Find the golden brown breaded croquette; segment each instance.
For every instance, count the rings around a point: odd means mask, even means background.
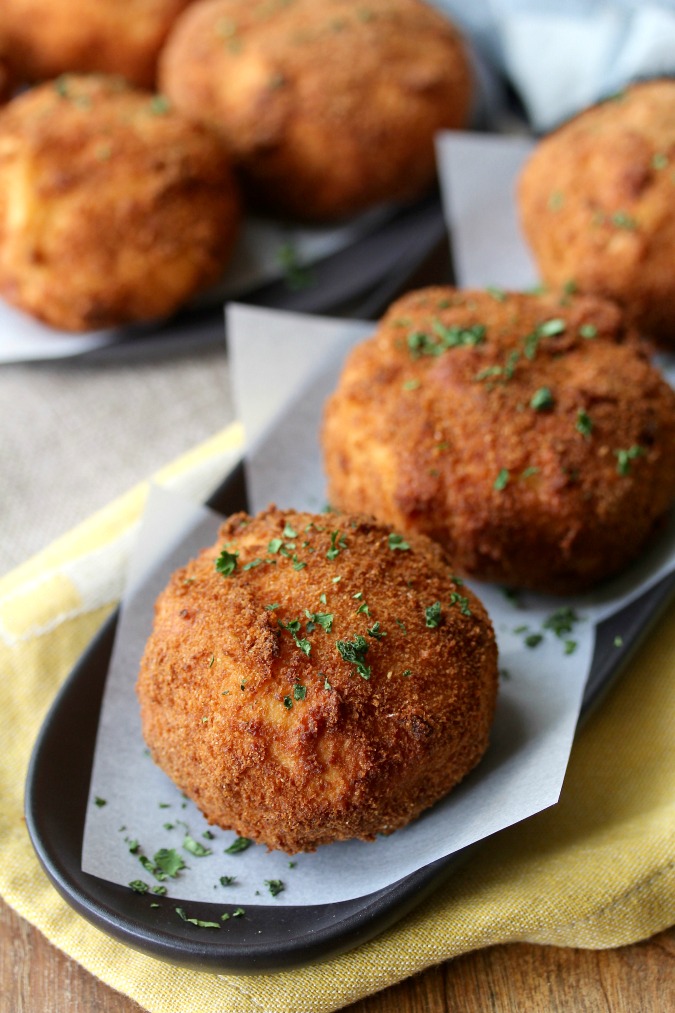
[[[186,114],[205,120],[223,133],[251,199],[269,209],[301,219],[336,219],[380,202],[416,197],[432,183],[435,174],[434,135],[438,129],[463,126],[468,118],[472,84],[463,42],[456,28],[437,12],[417,0],[373,0],[362,6],[350,0],[201,0],[188,8],[175,24],[161,56],[159,74],[162,88]]]
[[[287,853],[315,850],[319,845],[352,838],[369,840],[402,827],[447,793],[479,761],[487,746],[497,691],[496,645],[490,621],[480,601],[453,576],[451,564],[440,547],[420,535],[404,540],[371,518],[281,511],[272,506],[254,518],[239,513],[222,525],[217,542],[176,573],[156,603],[154,628],[145,650],[137,685],[144,736],[154,759],[212,823]]]
[[[392,305],[374,336],[352,350],[324,415],[323,443],[330,502],[342,510],[371,512],[404,532],[421,531],[442,543],[462,574],[509,585],[559,594],[584,589],[621,570],[639,551],[675,500],[675,395],[626,325],[617,306],[592,297],[564,297],[433,288],[408,295]]]
[[[9,41],[12,60],[17,75],[24,82],[38,81],[55,77],[63,73],[92,72],[119,74],[135,85],[152,89],[155,85],[157,57],[169,30],[178,15],[193,0],[56,0],[2,0],[0,27]]]
[[[636,85],[583,113],[540,142],[520,175],[518,197],[523,228],[545,282],[557,288],[573,281],[578,291],[614,299],[622,305],[629,323],[665,345],[675,346],[675,85],[675,80],[659,80]]]
[[[219,278],[229,258],[237,232],[239,208],[228,157],[219,140],[205,128],[176,113],[165,99],[131,88],[120,78],[68,75],[18,96],[0,111],[0,295],[16,306],[55,327],[78,332],[164,316]]]

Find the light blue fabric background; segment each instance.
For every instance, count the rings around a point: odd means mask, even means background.
[[[637,78],[675,74],[675,0],[518,0],[431,0],[463,29],[473,45],[480,88],[478,122],[493,128],[499,126],[505,103],[500,74],[509,80],[521,100],[530,126],[536,131],[546,131],[579,110]]]

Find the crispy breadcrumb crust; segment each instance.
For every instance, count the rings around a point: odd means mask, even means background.
[[[323,443],[330,502],[339,509],[368,511],[405,531],[421,531],[442,543],[462,574],[515,586],[560,594],[589,587],[622,569],[640,551],[675,499],[675,395],[623,322],[618,307],[592,297],[562,297],[433,288],[405,296],[391,307],[374,336],[352,351],[324,414]]]
[[[659,80],[635,85],[583,113],[540,142],[520,175],[518,197],[522,225],[544,280],[557,288],[572,280],[578,291],[612,298],[623,306],[627,319],[642,332],[671,347],[675,345],[675,127],[675,80]]]
[[[348,0],[288,0],[282,3],[265,0],[203,0],[190,6],[177,21],[160,58],[160,86],[186,114],[205,120],[223,133],[251,199],[273,211],[305,219],[330,219],[350,214],[382,201],[416,197],[431,184],[435,176],[434,135],[438,129],[464,126],[469,113],[472,86],[470,69],[461,35],[441,14],[417,0],[373,0],[363,5]]]
[[[215,135],[172,110],[166,100],[127,86],[121,78],[68,75],[18,96],[0,110],[0,295],[16,306],[55,327],[76,332],[166,316],[199,291],[218,280],[231,254],[239,223],[239,205],[227,154]]]
[[[487,746],[497,690],[497,650],[490,621],[479,600],[452,575],[451,565],[441,548],[422,537],[410,537],[408,548],[390,548],[389,530],[369,518],[287,512],[271,507],[253,519],[238,513],[223,525],[216,543],[174,575],[157,602],[154,628],[144,654],[137,685],[144,735],[154,759],[213,823],[287,853],[315,850],[319,845],[351,838],[370,840],[405,825],[449,791],[479,761]],[[237,558],[234,573],[225,577],[214,565],[224,546]],[[354,661],[345,660],[337,642],[362,643]]]
[[[38,81],[55,77],[62,73],[91,72],[118,74],[140,87],[154,88],[158,54],[174,21],[191,0],[55,0],[2,0],[0,27],[7,38],[16,77],[25,82]]]

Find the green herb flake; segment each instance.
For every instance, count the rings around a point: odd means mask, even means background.
[[[339,555],[340,551],[347,548],[347,543],[345,537],[341,534],[339,530],[331,532],[330,539],[330,546],[325,557],[332,561]]]
[[[313,272],[307,265],[303,264],[296,246],[290,241],[285,241],[280,247],[277,253],[278,264],[282,270],[287,287],[294,292],[310,287],[314,282]]]
[[[174,849],[169,849],[163,848],[154,853],[153,860],[156,866],[166,875],[172,878],[176,878],[179,872],[186,867],[181,855]]]
[[[295,701],[301,701],[305,699],[307,694],[306,687],[300,684],[296,684],[293,688],[293,697]]]
[[[521,480],[525,480],[538,474],[540,470],[537,466],[527,466],[522,472],[520,476]]]
[[[377,640],[380,640],[387,636],[386,632],[381,630],[379,620],[371,627],[367,629],[367,635]]]
[[[614,647],[619,648],[623,646],[624,640],[623,642],[623,637],[619,635],[618,635],[614,637],[613,643]]]
[[[141,880],[136,880],[130,881],[128,885],[134,893],[144,894],[148,893],[150,888],[148,884]]]
[[[225,577],[231,576],[234,572],[237,566],[237,562],[239,554],[238,552],[230,553],[227,549],[223,549],[216,560],[215,565],[215,570]]]
[[[152,115],[159,116],[167,115],[171,109],[171,105],[166,96],[160,95],[155,95],[150,99],[149,110]]]
[[[509,470],[505,468],[501,468],[494,482],[493,487],[496,491],[503,491],[509,483],[510,475]]]
[[[268,553],[273,554],[277,554],[281,549],[283,545],[283,540],[280,538],[276,538],[271,540],[268,544]]]
[[[305,638],[300,638],[299,633],[301,628],[301,624],[299,620],[292,620],[286,623],[278,619],[278,624],[281,629],[285,629],[290,632],[295,645],[303,653],[309,658],[311,651],[311,643]]]
[[[274,879],[272,880],[265,880],[265,884],[268,888],[271,895],[275,897],[279,894],[284,891],[285,887],[284,882],[278,879]]]
[[[107,804],[107,800],[102,798],[98,796],[94,796],[94,803],[96,807],[101,808]]]
[[[273,604],[268,604],[263,607],[267,611],[274,611],[280,608],[280,603],[271,603]]]
[[[390,550],[395,551],[395,550],[406,551],[410,549],[409,543],[400,534],[390,533],[388,537],[388,546]]]
[[[236,877],[232,875],[224,875],[219,878],[220,884],[225,887],[233,885],[236,881]]]
[[[306,617],[313,623],[321,627],[326,633],[330,633],[334,619],[334,613],[313,613],[308,610],[305,610]],[[325,604],[325,595],[322,596]]]
[[[439,600],[425,608],[425,625],[429,628],[436,628],[441,624],[442,614],[441,604]]]
[[[550,630],[558,637],[562,639],[566,637],[573,629],[576,623],[580,621],[576,612],[571,606],[563,606],[551,614],[542,624],[545,629]]]
[[[229,845],[223,852],[227,854],[237,854],[246,850],[251,846],[252,842],[251,840],[245,837],[237,837],[232,844]]]
[[[408,678],[412,676],[412,670],[408,668],[406,668],[402,673],[402,677]]]
[[[535,648],[542,642],[543,638],[542,634],[536,633],[527,635],[524,639],[524,644],[529,648]]]
[[[585,410],[581,409],[577,411],[577,417],[575,427],[578,432],[582,434],[585,438],[589,438],[591,436],[593,429],[593,424],[592,420]]]
[[[419,389],[422,382],[418,379],[413,378],[405,381],[402,385],[402,389],[408,391],[413,391]]]
[[[232,912],[232,917],[235,918],[242,917],[245,915],[245,911],[243,908],[239,907]]]
[[[186,835],[181,846],[187,851],[196,857],[204,857],[212,853],[211,849],[203,845],[187,834]]]
[[[179,917],[185,922],[201,928],[211,928],[220,929],[221,925],[217,922],[208,921],[195,918],[189,917],[182,907],[176,907],[175,910]]]
[[[637,222],[635,218],[624,211],[618,211],[611,215],[611,223],[617,228],[632,231],[637,228]]]
[[[261,558],[256,558],[243,565],[242,570],[247,571],[256,567],[260,565],[264,562]]]
[[[491,296],[495,301],[500,302],[504,302],[507,297],[507,294],[505,290],[499,287],[495,286],[487,286],[486,289],[487,294]]]
[[[356,635],[353,641],[341,640],[336,641],[336,648],[338,652],[345,661],[354,665],[357,672],[361,677],[367,680],[370,679],[371,672],[371,668],[366,665],[364,659],[368,651],[369,647],[367,640],[362,635]]]
[[[597,326],[593,324],[588,323],[586,324],[582,324],[579,328],[579,334],[582,338],[587,339],[594,339],[597,335]]]
[[[576,640],[565,640],[564,647],[564,651],[565,655],[569,655],[575,652],[578,645]]]
[[[631,462],[638,457],[643,456],[647,453],[644,448],[638,445],[634,445],[627,449],[623,449],[615,450],[614,453],[617,458],[617,465],[616,469],[618,474],[623,477],[628,476],[631,471]]]
[[[451,607],[458,606],[461,614],[465,616],[471,616],[472,614],[469,603],[469,599],[465,596],[462,595],[457,592],[451,592],[449,599],[449,603]]]
[[[292,698],[288,695],[283,697],[283,704],[286,709],[289,710],[292,708],[293,704]]]
[[[546,387],[540,387],[532,397],[530,403],[530,407],[536,411],[547,411],[553,408],[555,402],[550,388]]]
[[[294,530],[290,524],[286,523],[284,528],[282,534],[285,539],[294,539],[298,537],[298,532]]]
[[[407,629],[405,625],[401,620],[397,619],[395,619],[396,624],[397,624],[402,631],[403,633],[407,635]]]
[[[167,888],[162,885],[156,885],[151,888],[151,894],[158,896],[165,896],[167,893]]]

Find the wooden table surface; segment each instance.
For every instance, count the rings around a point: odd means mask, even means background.
[[[671,929],[643,942],[613,950],[592,951],[519,944],[497,946],[449,961],[349,1007],[350,1013],[543,1013],[666,1013],[675,1009],[675,929]],[[0,901],[0,1013],[139,1013],[142,1007],[103,984],[50,944],[45,938]]]

